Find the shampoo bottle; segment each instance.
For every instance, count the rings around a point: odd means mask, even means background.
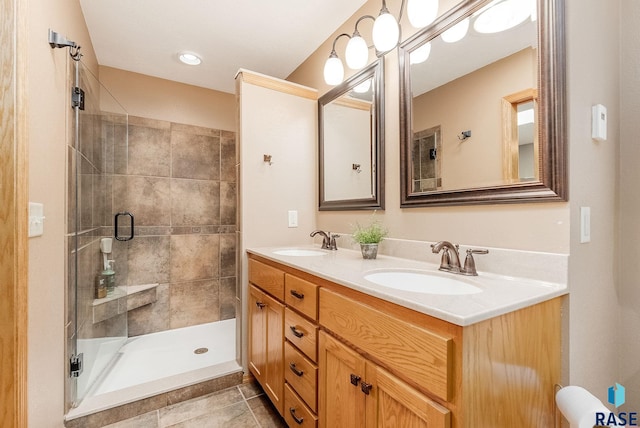
[[[113,270],[114,260],[108,260],[106,269],[102,271],[102,276],[105,280],[107,295],[112,295],[115,289],[115,271]]]

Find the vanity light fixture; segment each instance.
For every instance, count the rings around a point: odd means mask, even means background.
[[[196,54],[191,52],[180,52],[178,56],[179,60],[183,63],[189,65],[197,65],[201,64],[202,61],[200,57]]]
[[[414,51],[410,52],[410,64],[419,64],[426,61],[429,58],[431,50],[431,42],[428,42],[423,45]]]
[[[342,33],[334,39],[331,52],[324,66],[324,76],[326,84],[335,85],[341,83],[344,77],[344,67],[335,50],[336,42],[341,37],[346,35],[349,39],[345,52],[346,62],[349,68],[356,70],[363,68],[368,63],[370,48],[359,32],[358,26],[362,20],[368,18],[374,20],[372,32],[373,46],[376,50],[376,55],[381,56],[397,46],[400,41],[401,28],[399,24],[407,0],[402,0],[399,15],[397,19],[392,15],[386,5],[386,0],[382,0],[382,6],[378,16],[365,15],[356,20],[355,29],[352,35]],[[407,12],[411,25],[417,28],[422,28],[432,23],[437,16],[439,0],[408,0]]]

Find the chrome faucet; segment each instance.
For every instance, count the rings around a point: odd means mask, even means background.
[[[321,248],[331,250],[337,250],[336,238],[338,238],[341,236],[338,234],[333,234],[330,232],[325,232],[321,230],[316,230],[311,232],[310,236],[313,237],[319,233],[323,238],[323,242]]]
[[[434,253],[438,253],[443,250],[439,270],[463,275],[474,276],[478,276],[473,255],[474,254],[488,254],[489,251],[485,249],[466,249],[466,255],[465,262],[463,267],[460,266],[459,245],[454,245],[447,241],[442,241],[431,245],[432,251]]]

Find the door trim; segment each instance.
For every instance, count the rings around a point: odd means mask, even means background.
[[[27,128],[26,67],[26,6],[18,0],[0,0],[0,20],[3,30],[0,34],[0,45],[5,53],[0,57],[0,143],[0,373],[0,418],[6,426],[26,427],[28,414],[27,397],[28,259],[28,201]]]

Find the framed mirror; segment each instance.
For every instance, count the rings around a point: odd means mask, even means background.
[[[324,95],[318,100],[319,128],[319,210],[384,209],[384,59],[380,58],[357,74],[353,76]]]
[[[567,200],[567,169],[565,79],[564,0],[467,0],[445,13],[433,24],[401,44],[399,48],[401,115],[401,206],[484,204]],[[459,30],[462,38],[457,40],[454,33]]]

